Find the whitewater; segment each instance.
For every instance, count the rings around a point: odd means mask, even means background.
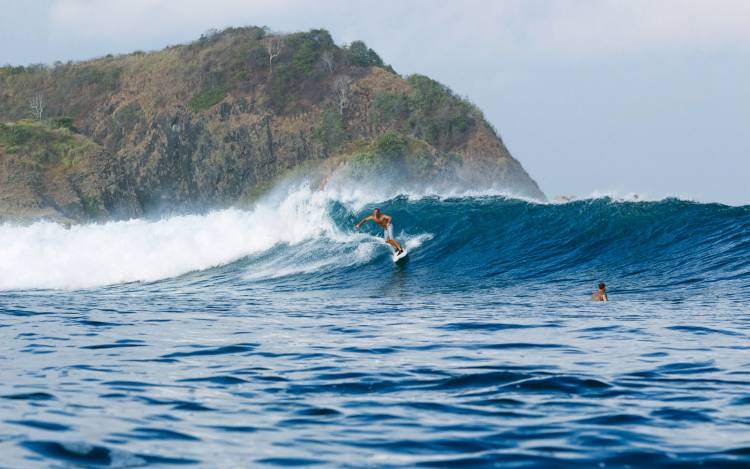
[[[3,467],[284,466],[349,467],[488,467],[747,467],[750,463],[750,221],[750,206],[735,207],[676,199],[642,200],[595,197],[555,204],[521,200],[503,192],[328,184],[298,181],[281,184],[252,206],[154,218],[67,226],[51,222],[0,225],[0,368],[0,446]],[[410,251],[407,263],[394,264],[375,224],[357,231],[352,225],[377,206],[395,219],[395,235]],[[600,280],[609,284],[610,303],[594,303],[588,298]]]

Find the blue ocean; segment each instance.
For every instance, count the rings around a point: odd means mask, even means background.
[[[395,193],[386,195],[316,190],[302,185],[280,190],[251,207],[114,222],[69,226],[48,222],[0,226],[0,455],[3,468],[52,467],[469,467],[744,468],[750,466],[750,208],[671,199],[640,201],[601,197],[562,203],[539,203],[490,194]],[[376,225],[352,226],[376,206],[394,218],[395,236],[410,250],[406,261],[395,265]],[[608,283],[609,303],[592,302],[591,295],[600,280]]]

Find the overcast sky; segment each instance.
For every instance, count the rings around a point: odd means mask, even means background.
[[[0,63],[22,64],[84,59],[112,53],[154,49],[195,39],[207,29],[262,24],[280,32],[325,27],[339,44],[363,39],[401,74],[422,73],[431,76],[479,105],[513,152],[549,196],[637,192],[653,197],[670,195],[735,204],[750,204],[750,0],[411,0],[209,0],[0,0]]]

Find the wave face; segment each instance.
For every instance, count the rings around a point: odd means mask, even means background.
[[[697,203],[673,199],[648,202],[619,202],[607,197],[559,204],[543,204],[490,195],[460,194],[439,197],[427,191],[376,202],[395,219],[396,232],[411,250],[410,275],[418,277],[427,288],[470,288],[581,283],[588,287],[599,279],[609,281],[620,293],[637,294],[652,291],[669,295],[683,288],[693,292],[719,282],[741,288],[748,278],[750,249],[747,237],[750,226],[750,208]],[[210,277],[211,269],[231,265],[238,283],[263,280],[302,281],[313,286],[318,279],[328,288],[351,285],[353,277],[365,279],[387,259],[388,247],[380,241],[379,229],[373,224],[358,234],[351,225],[376,204],[356,192],[315,191],[305,184],[281,190],[248,211],[232,209],[200,215],[179,216],[156,221],[139,220],[67,227],[45,221],[24,227],[0,225],[0,289],[64,288],[81,289],[130,282],[155,282],[202,270]]]
[[[293,465],[351,466],[354,460],[390,467],[439,466],[598,467],[740,467],[750,465],[748,356],[750,284],[750,209],[670,199],[642,202],[598,198],[559,204],[542,204],[489,193],[381,190],[290,184],[279,188],[249,210],[230,209],[199,215],[65,227],[50,223],[0,227],[0,337],[3,341],[0,411],[5,427],[4,464],[14,467],[74,465],[103,467]],[[356,232],[352,225],[376,205],[395,218],[395,235],[411,250],[407,261],[396,266],[373,223]],[[609,284],[611,303],[593,303],[588,299],[599,280]]]

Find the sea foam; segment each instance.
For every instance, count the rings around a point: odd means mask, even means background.
[[[312,238],[325,236],[335,239],[344,236],[334,226],[327,210],[328,199],[324,192],[310,190],[309,186],[302,185],[288,191],[283,197],[258,202],[251,210],[227,209],[200,215],[176,216],[155,221],[141,219],[66,227],[58,223],[39,222],[26,226],[8,224],[0,225],[0,289],[50,288],[74,289],[137,281],[149,282],[229,263],[249,255],[267,250],[280,243],[295,244]]]

